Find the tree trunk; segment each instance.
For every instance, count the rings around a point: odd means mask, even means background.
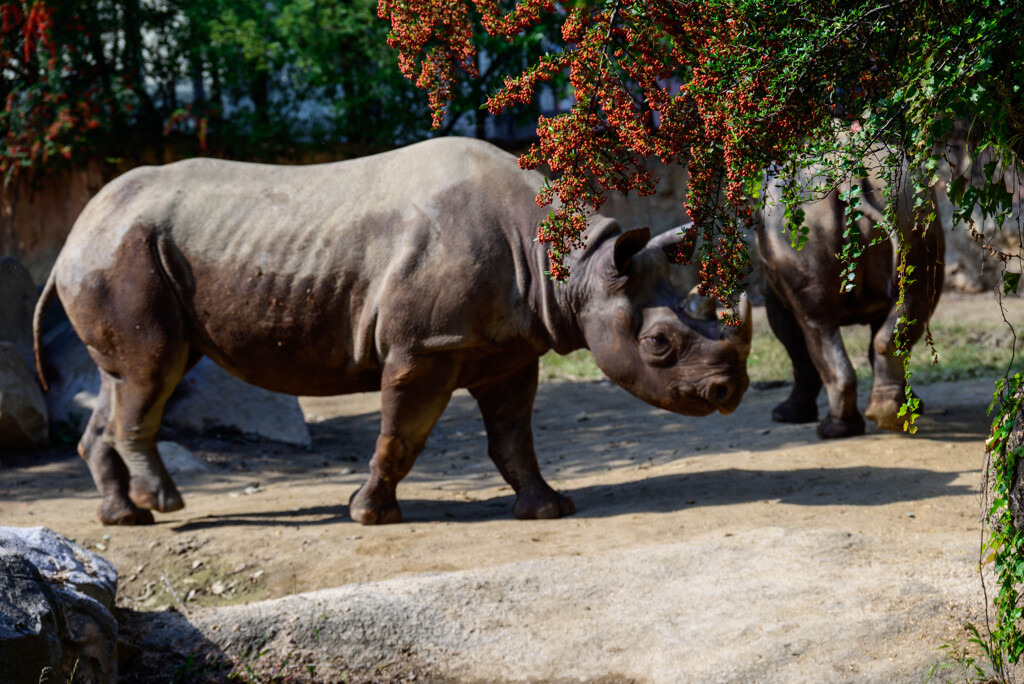
[[[159,126],[159,122],[155,106],[145,87],[145,72],[142,51],[141,24],[138,0],[124,0],[124,22],[126,61],[129,65],[128,73],[130,86],[139,99],[142,107],[143,118],[147,123],[149,128],[154,130]]]
[[[1024,482],[1021,477],[1024,459],[1018,459],[1014,467],[1008,496],[1010,509],[1014,527],[1019,531],[1024,529]],[[1021,446],[1024,441],[1024,411],[1020,411],[1014,418],[1014,424],[1007,439],[1006,451],[1009,452]]]

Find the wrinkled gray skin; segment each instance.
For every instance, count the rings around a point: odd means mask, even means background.
[[[520,170],[514,157],[481,141],[445,138],[358,160],[323,165],[283,167],[201,159],[133,170],[108,185],[90,202],[74,226],[36,309],[37,322],[56,289],[75,329],[100,369],[102,381],[97,407],[79,446],[103,498],[98,518],[108,525],[152,522],[150,510],[173,511],[184,505],[154,446],[164,404],[183,374],[205,355],[241,379],[270,390],[301,395],[332,395],[381,389],[381,428],[367,481],[350,499],[351,518],[366,524],[401,521],[395,488],[411,467],[455,388],[467,387],[479,404],[488,436],[489,454],[517,495],[513,513],[520,518],[550,518],[573,513],[572,501],[550,488],[540,474],[532,443],[531,412],[537,384],[538,358],[550,348],[562,353],[589,346],[599,366],[616,382],[651,404],[693,416],[734,410],[748,384],[745,366],[750,337],[750,323],[722,334],[716,321],[697,320],[686,313],[708,308],[683,300],[670,286],[666,249],[675,249],[674,234],[651,240],[646,229],[621,232],[614,221],[595,215],[591,221],[587,249],[570,255],[571,279],[558,288],[548,279],[546,250],[533,239],[545,211],[534,203],[541,175]]]
[[[773,419],[782,422],[812,422],[818,420],[817,397],[824,384],[829,401],[829,414],[819,423],[818,434],[823,438],[839,438],[863,434],[866,426],[857,406],[856,376],[843,344],[839,326],[865,323],[872,329],[869,356],[874,375],[865,415],[886,430],[899,430],[905,420],[897,415],[905,397],[905,380],[901,358],[896,356],[895,329],[900,315],[914,322],[904,328],[904,340],[908,348],[919,339],[940,297],[944,275],[944,233],[937,218],[923,232],[910,230],[912,222],[910,195],[904,184],[898,197],[898,227],[910,247],[907,262],[915,267],[902,307],[897,305],[895,248],[890,239],[867,249],[859,260],[852,292],[841,292],[842,265],[837,257],[844,245],[844,204],[838,196],[850,186],[840,186],[818,201],[804,203],[809,239],[800,251],[792,248],[785,220],[778,178],[770,178],[767,187],[765,207],[756,213],[755,223],[758,245],[768,285],[765,289],[766,309],[771,328],[786,348],[793,364],[794,384],[790,396],[773,410]],[[883,217],[885,201],[880,161],[869,159],[869,177],[858,180],[862,187],[864,216],[857,221],[863,245],[874,236],[874,227]]]

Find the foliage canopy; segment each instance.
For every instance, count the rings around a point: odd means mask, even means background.
[[[5,182],[21,171],[53,168],[88,158],[130,155],[137,147],[160,146],[170,139],[184,143],[186,153],[204,153],[249,159],[287,155],[296,150],[346,142],[358,152],[417,140],[430,134],[427,97],[398,73],[398,56],[386,44],[387,25],[377,18],[376,0],[80,0],[0,0],[0,172]],[[546,34],[554,31],[552,19],[535,27],[514,45],[482,34],[475,36],[493,55],[473,78],[453,89],[448,123],[480,128],[487,113],[476,108],[483,95],[542,53]]]
[[[753,0],[575,0],[556,4],[550,0],[524,0],[513,6],[491,0],[380,0],[380,14],[392,22],[391,44],[399,49],[402,71],[430,92],[436,118],[461,72],[474,73],[473,15],[488,32],[513,40],[544,16],[560,17],[562,42],[487,100],[492,113],[532,98],[539,83],[567,72],[576,97],[572,111],[538,122],[539,141],[521,160],[529,168],[546,162],[560,176],[541,193],[540,201],[562,200],[539,235],[550,244],[555,278],[567,275],[560,259],[580,240],[587,205],[599,207],[607,190],[652,193],[655,180],[640,162],[651,154],[688,164],[691,176],[688,211],[704,241],[701,269],[706,292],[728,299],[747,269],[740,228],[750,216],[751,200],[767,167],[826,165],[835,177],[858,172],[865,152],[879,142],[904,151],[910,157],[911,181],[920,192],[935,182],[943,143],[955,122],[966,122],[976,150],[992,147],[999,157],[1020,159],[1024,150],[1024,115],[1021,88],[1024,83],[1024,45],[1018,38],[1015,2],[905,0],[885,3],[874,0],[838,0],[812,3]],[[966,200],[992,200],[986,208],[996,212],[1003,201],[991,171]]]

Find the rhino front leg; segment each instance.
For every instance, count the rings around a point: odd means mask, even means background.
[[[901,358],[896,355],[897,347],[893,332],[896,325],[897,315],[888,317],[880,326],[872,326],[872,337],[870,351],[870,358],[874,374],[872,388],[865,413],[866,417],[874,422],[882,429],[899,431],[906,417],[899,416],[899,410],[905,400],[905,381],[904,370]],[[914,341],[920,335],[919,331],[914,336]]]
[[[906,399],[906,381],[902,357],[897,355],[895,333],[902,311],[894,311],[879,327],[872,326],[871,358],[874,378],[865,415],[882,429],[900,431],[907,417],[899,415],[899,411]],[[913,302],[907,302],[918,312],[907,315],[907,320],[915,321],[910,325],[904,325],[901,335],[907,349],[913,346],[923,333],[927,319],[931,312],[930,307],[913,306]],[[918,404],[918,412],[923,412],[923,404]]]
[[[531,419],[538,381],[538,363],[536,360],[512,376],[470,390],[479,405],[487,433],[489,455],[516,494],[513,512],[517,519],[549,519],[571,515],[576,511],[572,500],[551,488],[541,475],[533,445]]]
[[[861,435],[865,430],[864,421],[857,407],[857,390],[856,375],[847,355],[838,325],[830,323],[806,322],[803,327],[808,351],[826,388],[829,405],[829,415],[818,425],[818,434],[822,439],[839,438]]]
[[[125,465],[109,442],[111,438],[108,431],[110,414],[113,379],[101,370],[101,385],[96,406],[78,445],[78,453],[85,460],[102,499],[96,516],[105,525],[131,525],[152,524],[154,520],[150,512],[136,506],[129,497],[129,474]]]
[[[409,472],[422,449],[430,432],[445,409],[455,387],[458,375],[457,364],[448,359],[426,358],[400,363],[390,363],[384,370],[381,388],[381,429],[370,465],[370,477],[349,499],[349,512],[352,519],[362,524],[388,524],[402,522],[402,515],[396,496],[397,485]]]
[[[912,246],[907,262],[917,265],[916,279],[907,286],[903,306],[898,309],[894,306],[880,326],[872,326],[871,358],[874,376],[872,388],[865,415],[883,429],[899,431],[907,418],[899,415],[899,410],[906,398],[906,380],[901,356],[897,356],[896,331],[898,324],[902,328],[900,336],[906,349],[910,349],[921,336],[940,296],[944,278],[944,268],[941,262],[944,246],[941,228],[933,224],[922,242]]]
[[[806,340],[798,322],[791,310],[787,308],[769,284],[764,291],[766,311],[771,329],[784,346],[791,360],[794,378],[794,383],[788,398],[773,409],[772,418],[776,422],[799,423],[814,422],[818,420],[817,398],[822,388],[822,381],[808,351]]]

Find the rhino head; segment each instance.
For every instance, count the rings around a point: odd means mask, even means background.
[[[752,333],[750,305],[745,295],[741,296],[739,326],[726,326],[718,320],[715,302],[698,297],[694,291],[683,297],[675,290],[669,277],[670,257],[681,239],[676,229],[651,239],[648,228],[630,230],[599,242],[580,263],[584,267],[586,296],[579,317],[582,334],[598,366],[612,380],[645,402],[680,414],[702,416],[716,411],[728,414],[736,408],[749,384],[746,368]]]

